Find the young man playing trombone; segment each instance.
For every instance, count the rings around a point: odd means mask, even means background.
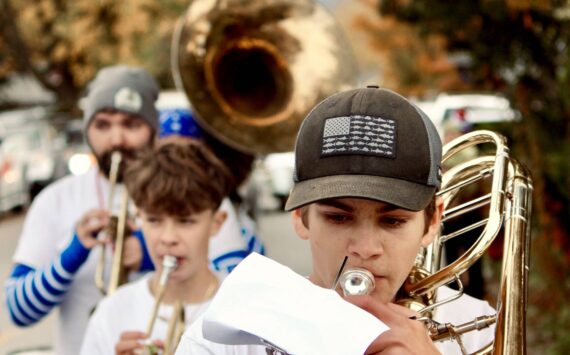
[[[80,354],[132,354],[148,345],[148,340],[156,347],[163,347],[170,317],[177,316],[173,310],[177,301],[184,305],[184,323],[189,324],[203,312],[218,287],[219,280],[209,268],[208,253],[209,239],[217,233],[226,216],[219,207],[228,190],[231,177],[226,167],[203,145],[197,142],[161,143],[155,150],[143,152],[129,167],[126,173],[126,186],[137,208],[145,240],[156,271],[136,282],[124,286],[101,302],[90,320]],[[163,265],[171,257],[176,265]],[[177,344],[177,339],[173,339],[174,344],[168,344],[173,351]],[[154,315],[155,304],[160,305]]]
[[[299,131],[295,150],[296,164],[293,188],[285,209],[292,212],[293,225],[298,236],[310,243],[313,267],[308,279],[315,285],[329,290],[335,284],[341,263],[345,269],[360,268],[368,270],[375,286],[369,295],[344,297],[347,301],[363,309],[385,323],[390,329],[365,344],[366,354],[434,354],[441,351],[445,354],[460,353],[457,342],[448,342],[433,344],[423,323],[415,318],[419,315],[395,303],[398,292],[411,270],[419,249],[429,245],[439,230],[444,203],[434,195],[440,186],[441,141],[432,123],[423,112],[402,97],[388,90],[373,88],[366,88],[339,93],[328,98],[315,107],[303,122]],[[267,354],[265,346],[255,345],[224,345],[204,339],[203,320],[199,320],[183,337],[177,354],[214,354],[218,355]],[[457,300],[437,308],[433,320],[461,324],[484,314],[494,314],[493,309],[485,302],[464,295]],[[468,351],[479,349],[492,340],[492,328],[466,334],[461,338]],[[313,329],[320,329],[318,324],[342,324],[342,319],[335,319],[335,309],[330,309],[319,319],[315,319]],[[335,345],[352,339],[324,335],[322,341]],[[439,287],[437,297],[441,300],[453,293],[448,287]],[[268,318],[267,327],[275,326],[280,320]],[[216,297],[221,297],[224,292],[223,286]]]

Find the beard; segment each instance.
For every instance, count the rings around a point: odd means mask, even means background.
[[[136,149],[120,148],[104,152],[100,155],[96,156],[97,162],[99,167],[101,171],[107,179],[110,179],[110,175],[112,162],[111,156],[112,157],[113,152],[117,152],[121,153],[122,158],[118,168],[117,179],[116,183],[122,183],[124,179],[124,175],[125,169],[128,164],[128,162],[134,159],[136,155]]]

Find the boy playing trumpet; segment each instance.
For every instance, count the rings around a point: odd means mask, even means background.
[[[161,144],[152,151],[145,151],[134,160],[126,172],[126,185],[137,208],[145,240],[156,271],[136,282],[123,287],[100,303],[90,320],[82,347],[81,354],[132,354],[148,345],[149,338],[156,347],[164,347],[163,340],[167,332],[167,324],[173,313],[173,305],[177,302],[184,303],[185,323],[189,324],[203,312],[218,287],[219,281],[209,268],[208,247],[210,237],[217,233],[225,218],[225,213],[217,210],[226,194],[231,177],[226,167],[208,150],[201,144],[193,142]],[[176,265],[169,274],[164,290],[160,281],[165,259],[174,259]],[[163,295],[156,319],[149,335],[146,328],[153,320],[153,309],[158,295]]]

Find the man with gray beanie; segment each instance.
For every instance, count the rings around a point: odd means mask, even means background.
[[[93,248],[99,241],[95,238],[108,224],[110,216],[107,206],[114,206],[113,211],[117,210],[121,193],[114,193],[116,201],[108,201],[110,188],[108,178],[112,153],[119,150],[122,154],[122,164],[127,164],[136,151],[152,144],[158,124],[158,114],[154,105],[159,93],[159,85],[144,69],[120,65],[101,69],[88,87],[84,108],[85,137],[98,164],[84,175],[66,177],[52,184],[39,194],[29,209],[17,249],[13,257],[14,267],[6,285],[6,302],[13,322],[20,327],[35,324],[54,308],[59,305],[58,332],[55,344],[55,354],[74,355],[78,353],[90,313],[102,296],[94,284],[94,273],[103,248]],[[136,237],[128,236],[125,248],[125,264],[134,270],[141,264],[142,247]],[[112,260],[108,254],[107,261]]]

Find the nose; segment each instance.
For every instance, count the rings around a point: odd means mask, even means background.
[[[348,247],[348,254],[353,257],[363,260],[375,259],[381,256],[384,251],[380,233],[380,231],[372,226],[364,226],[354,233],[350,239]]]
[[[124,147],[125,141],[125,136],[124,131],[121,126],[115,125],[110,131],[110,135],[109,140],[113,148],[120,148]]]
[[[173,223],[169,222],[167,222],[163,228],[162,228],[160,236],[160,243],[166,246],[173,246],[177,244],[178,242],[178,238]]]

